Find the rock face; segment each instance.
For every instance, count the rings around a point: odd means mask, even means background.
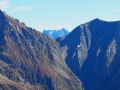
[[[51,38],[51,39],[55,39],[54,40],[60,37],[64,37],[70,33],[65,29],[63,28],[59,30],[45,30],[44,29],[43,34]]]
[[[11,17],[1,11],[0,12],[0,74],[0,90],[26,90],[82,90],[81,82],[80,81],[71,71],[67,66],[59,50],[59,46],[58,46],[57,42],[50,39],[39,32],[33,29],[28,27],[23,23],[19,22],[18,20]],[[1,81],[1,77],[6,82]]]
[[[66,47],[67,51],[66,62],[69,67],[79,78],[82,82],[85,89],[86,90],[120,90],[120,21],[110,22],[103,21],[98,19],[96,19],[94,20],[89,22],[81,25],[77,27],[68,35],[65,38],[61,43],[61,47]]]
[[[23,86],[25,85],[21,83],[22,84],[17,84],[17,83],[6,78],[5,76],[1,75],[0,76],[0,90],[26,90],[27,87]],[[30,86],[29,88],[31,88]]]

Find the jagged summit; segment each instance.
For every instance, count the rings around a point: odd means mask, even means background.
[[[26,23],[21,22],[17,19],[15,19],[4,12],[0,10],[0,20],[3,26],[10,26],[10,25],[14,27],[15,28],[19,27],[22,28],[26,28],[28,27],[24,24]]]
[[[97,18],[94,19],[90,21],[103,21],[101,19]]]
[[[0,15],[4,15],[5,13],[5,11],[4,13],[1,9],[0,11]]]
[[[97,18],[94,19],[90,21],[89,22],[89,23],[93,22],[97,23],[98,22],[107,22],[107,21]]]

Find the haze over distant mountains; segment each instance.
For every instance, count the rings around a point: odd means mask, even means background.
[[[0,12],[0,90],[120,90],[120,21],[110,22],[104,21],[99,19],[95,19],[89,22],[82,24],[78,26],[64,38],[57,39],[61,41],[56,42],[55,37],[62,34],[57,32],[56,36],[50,34],[50,37],[48,37],[50,32],[49,30],[47,36],[39,32],[32,28],[26,26],[25,24],[1,11]],[[55,30],[51,33],[56,32]],[[66,30],[61,30],[64,31]]]
[[[50,38],[55,40],[56,39],[59,37],[64,37],[69,34],[69,31],[63,28],[59,30],[44,30],[42,33],[45,35],[49,36]]]

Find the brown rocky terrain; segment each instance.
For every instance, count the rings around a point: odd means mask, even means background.
[[[31,28],[26,26],[24,23],[20,22],[16,19],[13,18],[9,16],[5,13],[1,11],[0,12],[0,90],[82,90],[82,85],[80,81],[70,70],[67,66],[61,54],[58,43],[45,36],[39,32]]]

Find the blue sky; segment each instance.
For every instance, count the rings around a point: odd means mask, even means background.
[[[40,31],[41,31],[45,29],[56,29],[65,28],[69,30],[70,31],[77,26],[81,24],[91,20],[95,18],[98,18],[109,21],[113,21],[120,20],[120,0],[0,0],[0,8],[10,15],[20,20],[21,21],[27,23],[25,24]]]

